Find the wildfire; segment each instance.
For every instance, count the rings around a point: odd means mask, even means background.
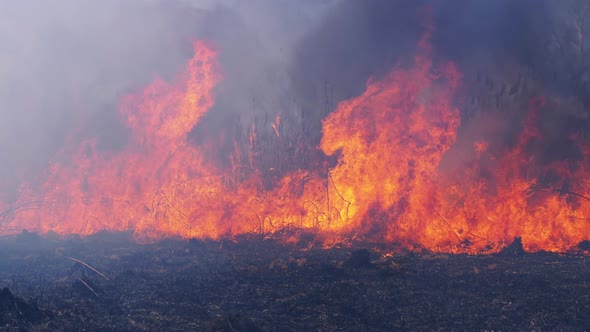
[[[51,163],[40,185],[22,184],[19,198],[13,204],[0,204],[5,209],[0,232],[7,234],[24,230],[88,235],[101,231],[132,231],[139,240],[147,241],[168,237],[217,239],[244,233],[270,233],[291,229],[311,231],[326,240],[358,236],[373,241],[402,244],[410,248],[418,246],[437,252],[496,252],[517,237],[521,237],[526,250],[567,251],[588,236],[590,210],[590,148],[576,138],[583,156],[576,164],[563,162],[542,166],[526,148],[543,137],[536,128],[537,114],[545,105],[542,99],[531,101],[530,115],[516,144],[504,151],[491,150],[485,141],[473,142],[475,159],[456,172],[441,172],[440,165],[446,152],[453,147],[460,124],[460,111],[452,104],[462,77],[453,63],[434,66],[430,56],[432,27],[428,24],[412,68],[397,67],[380,80],[370,79],[363,94],[341,103],[323,122],[323,136],[320,147],[325,155],[338,155],[338,164],[330,170],[300,170],[284,175],[272,189],[263,185],[263,172],[254,168],[246,179],[233,177],[239,160],[234,157],[231,169],[221,169],[204,158],[203,148],[188,142],[187,135],[214,104],[213,89],[219,81],[215,52],[202,42],[194,43],[195,56],[189,61],[184,73],[172,85],[158,79],[142,92],[124,98],[119,114],[131,133],[127,145],[116,151],[101,151],[94,140],[68,142],[56,160],[71,160]],[[271,125],[277,140],[281,138],[282,118],[278,115]],[[257,138],[254,125],[248,144],[255,146]],[[249,152],[248,163],[253,169],[255,154]]]

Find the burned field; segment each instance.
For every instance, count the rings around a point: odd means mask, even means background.
[[[484,330],[489,329],[532,330],[580,330],[588,327],[590,302],[588,281],[590,277],[589,258],[582,254],[523,253],[517,243],[496,255],[456,255],[402,252],[388,253],[387,248],[365,245],[349,248],[324,249],[308,245],[284,245],[270,239],[247,238],[218,242],[171,240],[149,245],[134,244],[126,235],[104,233],[83,239],[53,240],[29,234],[1,239],[0,278],[2,287],[6,287],[0,294],[0,321],[5,331],[15,327],[24,330],[138,330],[280,331]]]

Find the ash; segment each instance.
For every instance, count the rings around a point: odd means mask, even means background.
[[[589,327],[590,305],[587,281],[590,277],[588,258],[582,251],[568,254],[532,253],[509,250],[496,255],[455,255],[408,252],[362,243],[347,247],[322,248],[311,240],[289,245],[255,236],[237,238],[231,241],[172,240],[146,245],[135,244],[128,234],[101,233],[87,238],[60,239],[25,233],[18,236],[0,238],[0,286],[4,288],[0,315],[3,327],[25,330],[101,330],[305,331],[478,330],[484,329],[537,330],[581,330]]]

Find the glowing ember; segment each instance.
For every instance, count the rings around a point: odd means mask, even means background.
[[[212,90],[220,79],[216,71],[216,53],[200,42],[194,44],[195,55],[189,62],[185,73],[172,85],[158,79],[142,92],[124,99],[119,113],[132,134],[125,146],[117,151],[99,151],[96,141],[70,142],[59,156],[68,162],[52,163],[40,186],[22,185],[20,198],[10,207],[5,203],[1,232],[7,234],[24,230],[88,235],[102,230],[133,231],[139,240],[153,240],[172,236],[216,239],[243,233],[272,233],[284,230],[301,229],[313,232],[327,242],[358,237],[374,241],[401,244],[409,248],[420,246],[433,251],[474,253],[497,251],[520,235],[526,250],[567,251],[588,236],[590,210],[590,148],[574,137],[582,152],[582,160],[574,164],[563,162],[542,166],[526,149],[542,137],[535,124],[537,115],[544,106],[543,99],[532,100],[530,114],[516,145],[503,151],[492,151],[486,141],[473,142],[475,159],[456,172],[442,171],[439,167],[447,151],[453,147],[460,122],[460,111],[452,105],[462,75],[452,63],[435,68],[430,57],[432,27],[428,25],[412,68],[396,68],[382,79],[369,81],[363,95],[341,103],[323,122],[322,151],[328,155],[338,155],[338,164],[333,169],[301,170],[283,176],[272,189],[263,185],[262,171],[254,169],[256,155],[250,150],[248,155],[250,171],[247,181],[236,175],[240,165],[239,157],[232,158],[231,169],[221,169],[204,159],[201,148],[187,142],[187,135],[213,104]],[[281,139],[281,117],[277,116],[271,125],[276,139]],[[249,139],[250,146],[255,147],[257,138],[254,126]]]

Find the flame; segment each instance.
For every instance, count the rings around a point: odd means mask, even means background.
[[[128,144],[118,152],[99,151],[96,140],[86,140],[78,144],[71,142],[65,145],[76,147],[70,162],[53,162],[47,171],[46,177],[39,189],[26,184],[21,189],[21,196],[14,206],[20,210],[13,220],[3,225],[4,233],[24,228],[41,232],[53,231],[62,234],[91,234],[102,230],[119,231],[133,230],[137,234],[147,237],[176,235],[195,236],[212,233],[216,234],[220,230],[211,225],[192,230],[190,211],[195,191],[204,189],[191,188],[190,177],[200,177],[205,178],[209,175],[200,156],[186,141],[186,135],[213,104],[212,90],[219,78],[215,71],[215,53],[200,42],[194,44],[195,56],[189,61],[186,72],[172,85],[160,80],[154,82],[141,93],[125,98],[120,108],[121,118],[130,130],[131,134]],[[60,155],[66,155],[72,152],[63,150]]]
[[[422,247],[435,252],[495,252],[520,236],[526,250],[566,251],[587,238],[590,209],[590,148],[578,137],[572,137],[583,155],[579,162],[556,162],[543,166],[528,149],[543,138],[536,126],[538,115],[545,105],[542,97],[531,101],[529,116],[515,145],[503,150],[491,149],[488,141],[473,142],[474,159],[459,169],[442,171],[441,163],[449,150],[453,148],[461,121],[459,109],[453,104],[462,76],[453,63],[434,66],[430,38],[434,28],[427,22],[413,65],[406,67],[398,66],[382,78],[368,80],[364,94],[341,103],[323,122],[322,152],[339,160],[331,170],[322,162],[315,163],[317,169],[299,170],[282,175],[271,186],[265,185],[265,171],[256,168],[258,129],[253,123],[248,138],[247,167],[242,167],[239,142],[234,142],[230,168],[224,169],[206,160],[203,147],[188,142],[187,135],[214,104],[213,90],[220,79],[215,51],[200,41],[194,44],[195,55],[188,63],[185,72],[172,83],[156,80],[142,92],[125,97],[119,109],[121,120],[131,132],[126,145],[115,151],[102,151],[94,139],[76,142],[75,133],[49,167],[40,184],[25,183],[20,188],[20,197],[11,204],[0,202],[3,211],[0,232],[7,235],[24,230],[88,235],[101,231],[132,231],[139,241],[149,241],[170,237],[217,239],[244,233],[277,234],[284,230],[302,230],[314,232],[328,247],[331,243],[359,238],[380,242],[401,244],[408,248]],[[288,140],[281,128],[284,121],[278,114],[271,126],[276,140]],[[284,240],[289,243],[294,239],[286,235]]]

